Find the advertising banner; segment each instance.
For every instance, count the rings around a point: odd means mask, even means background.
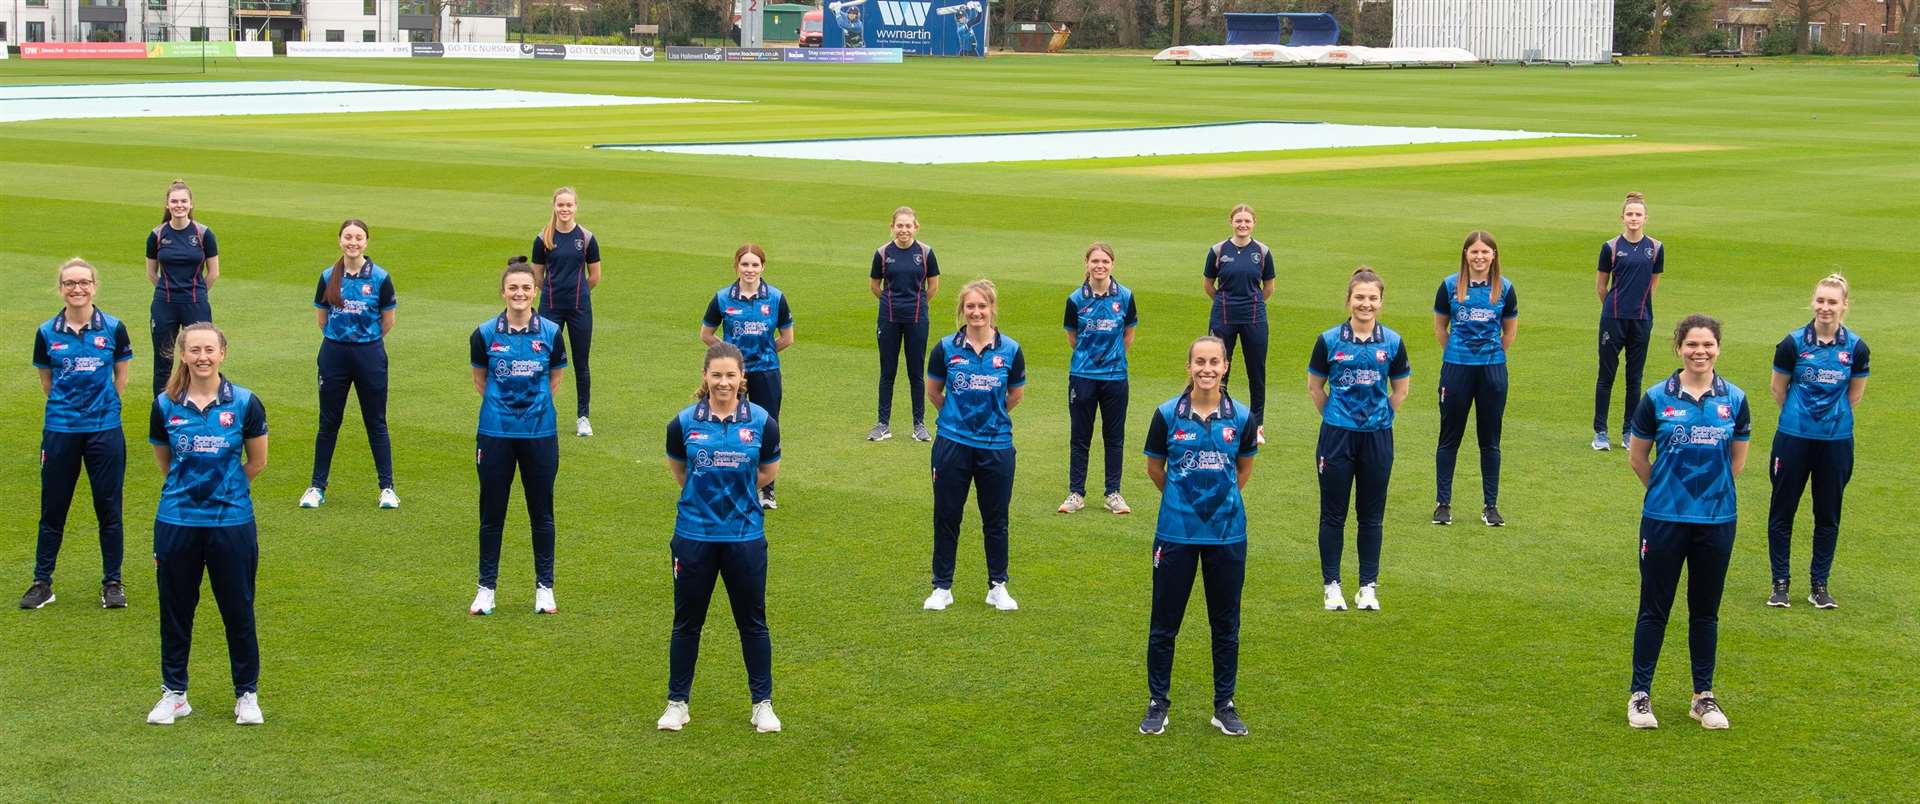
[[[830,0],[826,4],[823,43],[826,48],[853,48],[864,47],[897,48],[910,55],[965,56],[984,56],[987,39],[986,0]]]
[[[159,41],[145,43],[148,58],[203,58],[268,57],[272,55],[272,42],[192,41]]]
[[[651,46],[623,46],[568,44],[558,46],[563,52],[562,59],[580,61],[653,61],[655,49]]]
[[[903,62],[903,51],[899,48],[793,48],[785,51],[786,61],[795,62],[882,64],[898,64]]]
[[[137,42],[66,42],[62,43],[24,43],[20,45],[22,57],[26,59],[146,59],[148,55],[147,45]]]
[[[699,47],[669,46],[667,50],[667,61],[744,62],[776,62],[784,60],[779,48],[700,47]]]
[[[409,43],[399,42],[321,42],[287,41],[286,54],[290,57],[376,58],[381,57],[407,57],[413,54]]]
[[[396,42],[367,43],[359,42],[287,42],[287,56],[294,57],[384,58],[389,57],[520,59],[643,62],[653,61],[654,47],[642,47],[564,44]],[[258,43],[270,47],[270,43]]]
[[[436,43],[441,50],[438,54],[448,58],[471,58],[506,59],[533,58],[535,45],[521,43],[447,42]],[[415,55],[420,55],[417,49]]]

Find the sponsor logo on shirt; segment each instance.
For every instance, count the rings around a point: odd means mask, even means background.
[[[1224,471],[1229,467],[1231,462],[1226,453],[1214,450],[1191,450],[1184,453],[1179,464],[1180,468],[1184,471]]]
[[[504,353],[510,351],[510,347],[505,344],[497,342],[493,342],[489,347],[489,351],[493,353]]]
[[[952,365],[966,363],[966,357],[956,355],[949,358],[949,364]]]
[[[695,442],[706,441],[710,437],[704,432],[698,431],[688,432],[685,439],[689,442]]]
[[[69,348],[69,345],[63,341],[57,341],[50,344],[49,347],[50,351],[63,351]]]
[[[501,376],[530,377],[539,375],[546,364],[543,360],[514,360],[509,363],[503,360],[496,363],[496,374]]]
[[[987,374],[977,374],[960,371],[954,371],[951,383],[956,390],[990,391],[1001,387],[1002,379],[999,375]]]
[[[734,315],[738,315],[743,312],[743,308],[730,306],[725,309],[725,315],[731,316]]]
[[[1193,441],[1198,439],[1198,435],[1196,432],[1180,429],[1176,429],[1170,436],[1170,440],[1178,442]]]
[[[1352,356],[1343,350],[1336,349],[1332,359],[1336,362],[1343,362],[1352,358]]]
[[[173,416],[168,419],[167,424],[170,426],[174,426],[186,424],[188,421],[186,418],[178,416]]]

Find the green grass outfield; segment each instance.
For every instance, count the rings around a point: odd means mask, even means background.
[[[209,798],[1176,799],[1912,799],[1920,725],[1920,550],[1911,538],[1919,409],[1913,375],[1920,244],[1920,86],[1907,63],[1699,64],[1373,71],[1178,68],[1118,57],[1002,57],[886,66],[287,60],[215,64],[211,79],[313,78],[744,99],[754,104],[285,117],[54,121],[0,125],[0,258],[10,290],[0,324],[16,345],[0,430],[4,594],[29,583],[39,487],[33,468],[42,403],[27,360],[30,329],[58,309],[52,269],[76,253],[104,268],[101,304],[134,330],[134,398],[150,370],[141,248],[169,178],[188,177],[224,251],[215,314],[233,338],[228,374],[264,398],[272,426],[272,463],[255,485],[262,546],[258,602],[265,728],[231,726],[221,627],[204,597],[192,673],[198,714],[166,729],[142,722],[158,688],[154,587],[143,561],[159,478],[143,442],[145,406],[129,404],[127,611],[96,608],[92,515],[77,499],[50,608],[0,613],[0,790],[10,800]],[[1593,258],[1629,189],[1648,194],[1652,233],[1671,246],[1655,332],[1697,309],[1726,319],[1723,373],[1752,394],[1755,430],[1721,631],[1718,688],[1735,728],[1707,734],[1688,719],[1685,616],[1676,611],[1655,690],[1658,732],[1624,725],[1640,491],[1621,453],[1588,450],[1595,325]],[[1236,201],[1255,204],[1284,279],[1275,300],[1269,438],[1248,491],[1251,533],[1238,698],[1253,736],[1231,741],[1206,726],[1210,680],[1203,604],[1189,608],[1165,737],[1139,736],[1154,494],[1137,457],[1150,409],[1179,390],[1183,347],[1205,327],[1200,260]],[[741,240],[761,242],[798,318],[798,344],[788,352],[782,509],[768,517],[779,735],[752,734],[732,623],[716,600],[686,732],[660,735],[671,595],[667,548],[676,491],[661,464],[662,428],[698,382],[697,318]],[[954,609],[923,613],[930,537],[927,447],[904,438],[869,445],[875,366],[866,266],[896,204],[916,205],[947,274],[935,320],[946,321],[958,283],[983,274],[1001,283],[1003,329],[1026,345],[1031,384],[1015,420],[1021,460],[1011,527],[1017,614],[987,609],[975,513],[965,523]],[[527,247],[557,184],[579,187],[582,219],[603,241],[593,440],[561,438],[557,617],[534,617],[524,515],[510,516],[497,615],[470,618],[476,521],[467,333],[498,309],[498,266]],[[1045,164],[918,167],[591,151],[592,143],[1121,127],[1255,118],[1634,134],[1650,145],[1725,145],[1725,149],[1478,163],[1477,156],[1569,142]],[[1777,412],[1766,392],[1773,344],[1803,321],[1814,279],[1838,269],[1855,281],[1853,324],[1876,350],[1833,588],[1843,609],[1766,609],[1766,461]],[[1379,613],[1320,611],[1312,450],[1317,421],[1302,382],[1312,335],[1341,320],[1344,277],[1362,261],[1387,277],[1385,320],[1410,343],[1415,390],[1400,417]],[[1504,529],[1429,526],[1436,417],[1431,298],[1467,230],[1494,231],[1523,304],[1505,439]],[[300,512],[315,421],[313,287],[345,216],[364,217],[399,290],[391,412],[403,510],[380,513],[357,412],[347,416],[326,508]],[[1053,514],[1066,486],[1065,362],[1058,312],[1090,240],[1111,240],[1142,308],[1124,484],[1138,515]],[[1459,153],[1457,163],[1220,177],[1114,174],[1102,168],[1407,153]],[[132,76],[50,75],[9,60],[0,83],[129,80]],[[1479,474],[1470,440],[1456,482],[1469,503]],[[1811,511],[1804,507],[1794,561],[1803,594]],[[1648,382],[1678,365],[1656,336]]]

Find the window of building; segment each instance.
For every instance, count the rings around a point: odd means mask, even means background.
[[[361,42],[377,42],[377,33],[373,30],[363,30]]]
[[[25,0],[25,7],[31,7],[44,8],[48,5],[47,0]],[[34,41],[44,41],[42,40],[31,40]]]
[[[25,42],[46,42],[46,23],[42,21],[27,21],[25,31]],[[31,0],[29,0],[31,6]]]
[[[377,16],[376,0],[363,0],[363,16]]]
[[[327,29],[324,36],[326,42],[345,42],[344,30],[338,29]]]
[[[167,4],[167,0],[146,0],[146,9],[154,11],[162,11],[166,10]]]
[[[406,32],[408,42],[428,42],[432,41],[431,37],[432,31],[428,29],[408,29]]]
[[[1820,23],[1808,23],[1809,39],[1814,42],[1819,42],[1823,40],[1824,24]]]
[[[209,27],[197,26],[190,28],[189,37],[190,41],[208,41],[209,35]]]
[[[7,21],[0,21],[0,42],[4,42],[7,41]]]

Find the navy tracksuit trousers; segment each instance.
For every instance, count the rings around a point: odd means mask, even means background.
[[[746,373],[745,378],[748,400],[767,410],[769,417],[777,423],[779,419],[783,392],[783,381],[780,369],[767,371]],[[763,488],[771,492],[774,488],[775,484],[770,483]]]
[[[1153,543],[1152,602],[1147,657],[1148,688],[1152,700],[1167,703],[1176,641],[1191,593],[1196,570],[1202,575],[1210,627],[1214,680],[1213,705],[1217,708],[1231,701],[1236,689],[1239,642],[1240,608],[1246,565],[1246,542],[1206,545],[1178,543],[1157,539]]]
[[[878,422],[890,424],[893,400],[893,391],[902,352],[906,355],[908,374],[907,381],[914,423],[923,423],[925,419],[924,367],[928,332],[928,322],[892,322],[880,320],[876,328],[880,362]]]
[[[576,390],[576,417],[586,417],[590,415],[591,391],[591,377],[590,360],[592,341],[593,319],[591,306],[562,310],[549,308],[540,310],[540,315],[559,324]]]
[[[978,513],[982,519],[988,584],[1005,583],[1008,579],[1008,518],[1015,471],[1015,450],[1011,447],[995,450],[967,446],[943,437],[937,437],[932,448],[934,515],[934,538],[931,582],[935,588],[951,589],[955,567],[959,532],[970,487],[978,487]]]
[[[260,555],[255,522],[219,527],[184,526],[155,521],[154,544],[161,643],[161,668],[164,688],[184,693],[188,688],[188,668],[194,621],[204,572],[209,581],[225,628],[234,694],[257,692],[260,669],[259,648],[254,618],[255,579]]]
[[[1436,462],[1436,502],[1451,505],[1453,480],[1459,448],[1463,438],[1470,409],[1474,412],[1483,488],[1483,505],[1497,505],[1501,456],[1500,443],[1504,410],[1508,389],[1507,365],[1460,365],[1443,362],[1439,391],[1440,424]]]
[[[72,500],[83,464],[88,477],[98,528],[103,571],[102,582],[121,580],[124,537],[122,518],[122,494],[126,465],[126,446],[122,428],[115,428],[89,433],[68,433],[44,431],[41,449],[41,504],[34,574],[35,580],[51,583]]]
[[[1104,494],[1119,492],[1123,461],[1125,425],[1129,393],[1129,380],[1098,380],[1075,376],[1069,376],[1070,450],[1069,491],[1086,497],[1086,481],[1095,416],[1099,416],[1104,449]]]
[[[742,542],[719,542],[692,540],[675,536],[671,541],[674,581],[674,615],[670,645],[669,700],[688,702],[695,673],[702,631],[716,581],[723,580],[739,636],[752,704],[772,699],[771,643],[765,604],[769,546],[765,538]]]
[[[174,364],[173,352],[180,330],[194,323],[213,321],[210,302],[204,298],[193,302],[168,302],[157,298],[150,303],[150,331],[153,350],[153,387],[155,396],[163,393]]]
[[[1802,494],[1811,479],[1814,524],[1810,580],[1813,586],[1827,585],[1836,546],[1844,491],[1853,470],[1854,446],[1852,439],[1824,440],[1807,439],[1782,433],[1776,435],[1772,445],[1769,466],[1773,488],[1768,519],[1768,546],[1773,579],[1777,582],[1790,579],[1791,538]]]
[[[553,497],[559,462],[557,438],[553,436],[534,438],[506,438],[478,435],[476,461],[480,484],[479,576],[478,586],[496,589],[504,523],[516,469],[519,473],[531,528],[536,584],[551,588],[554,582],[555,532]]]
[[[1251,424],[1257,426],[1263,424],[1267,385],[1266,378],[1269,333],[1268,322],[1226,323],[1213,319],[1209,325],[1211,334],[1223,340],[1230,367],[1243,370],[1247,379],[1248,401],[1252,413]],[[1240,346],[1243,358],[1238,361],[1231,360],[1237,342]],[[1223,382],[1231,379],[1231,372]]]
[[[1384,514],[1393,459],[1392,429],[1377,431],[1354,431],[1322,423],[1316,450],[1320,495],[1320,517],[1318,539],[1324,584],[1340,581],[1341,558],[1350,493],[1358,522],[1356,540],[1359,559],[1359,582],[1362,586],[1378,582]]]
[[[1712,691],[1716,659],[1718,613],[1735,536],[1735,523],[1709,524],[1671,522],[1643,517],[1641,523],[1640,570],[1641,579],[1639,611],[1634,631],[1631,692],[1650,692],[1651,685],[1683,566],[1687,569],[1687,597],[1689,613],[1689,645],[1692,664],[1693,692]]]
[[[349,390],[356,392],[375,466],[380,489],[393,488],[392,451],[386,416],[388,388],[388,361],[383,342],[351,343],[324,339],[317,360],[320,405],[311,486],[327,489],[332,460]]]
[[[1598,372],[1594,400],[1593,430],[1597,432],[1607,431],[1607,409],[1619,364],[1620,353],[1624,350],[1626,354],[1625,382],[1621,433],[1625,432],[1632,422],[1634,407],[1644,391],[1643,373],[1650,336],[1650,321],[1636,319],[1602,318],[1599,325],[1598,342]]]

